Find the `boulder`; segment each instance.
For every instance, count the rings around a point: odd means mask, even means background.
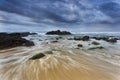
[[[95,41],[91,43],[95,45],[99,45],[101,44]]]
[[[71,33],[67,31],[62,31],[59,30],[55,31],[51,31],[46,33],[46,35],[71,35]]]
[[[29,60],[34,60],[39,59],[45,56],[43,53],[38,53],[40,54],[37,54],[31,57]]]

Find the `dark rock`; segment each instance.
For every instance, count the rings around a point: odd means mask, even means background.
[[[24,36],[26,35],[21,35],[17,33],[9,33],[11,34],[5,33],[0,33],[0,49],[13,48],[13,47],[24,46],[34,46],[34,43],[31,41],[25,39],[20,36]]]
[[[91,43],[95,45],[99,45],[101,44],[95,41]]]
[[[108,37],[100,37],[96,38],[98,37],[93,37],[94,39],[99,40],[103,40],[109,42],[118,42],[116,41],[120,39],[117,38],[111,38],[111,39]]]
[[[87,41],[91,38],[88,36],[84,36],[82,37],[74,37],[74,40],[78,40]]]
[[[23,37],[25,37],[31,34],[28,32],[23,32],[21,33],[9,33],[10,36]]]
[[[87,41],[91,38],[88,36],[83,36],[82,40],[85,41]]]
[[[0,33],[0,38],[4,37],[5,36],[18,37],[25,37],[29,35],[33,35],[33,33],[26,32],[22,32],[20,33]],[[35,33],[34,32],[34,34],[35,34]]]
[[[62,37],[57,37],[54,39],[58,40],[63,38]]]
[[[29,33],[29,35],[36,35],[38,33],[31,32],[33,33]]]
[[[43,53],[38,53],[40,54],[37,54],[31,57],[29,60],[34,60],[39,59],[45,56]]]
[[[76,45],[79,47],[83,47],[83,45],[81,44]]]
[[[108,41],[109,37],[92,37],[97,40],[101,40]]]
[[[117,42],[118,39],[116,38],[112,38],[110,39],[106,42],[114,42],[112,43]]]
[[[54,43],[59,42],[56,40],[50,42]]]
[[[62,31],[59,30],[55,31],[51,31],[46,33],[46,35],[71,35],[71,33],[67,31]]]
[[[74,40],[82,40],[82,38],[80,37],[74,37]]]

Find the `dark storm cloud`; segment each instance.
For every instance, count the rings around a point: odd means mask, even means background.
[[[120,23],[120,5],[118,3],[112,2],[108,2],[110,3],[105,3],[100,6],[100,10],[105,14],[109,16],[117,21],[119,21]]]
[[[0,0],[0,23],[4,23],[5,24],[10,23],[8,24],[29,25],[35,25],[44,24],[57,26],[58,25],[70,26],[71,28],[74,26],[79,25],[81,27],[80,25],[87,24],[94,24],[92,25],[101,24],[118,26],[120,23],[120,1],[118,0]],[[87,29],[88,26],[84,27]],[[1,18],[5,18],[5,20],[3,19]],[[113,27],[108,27],[111,28]]]

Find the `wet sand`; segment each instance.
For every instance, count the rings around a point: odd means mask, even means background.
[[[90,55],[88,54],[93,52],[91,51],[82,49],[78,49],[74,47],[77,46],[74,44],[78,44],[75,42],[62,40],[56,43],[51,43],[41,42],[37,45],[33,47],[29,48],[23,47],[19,47],[11,49],[5,50],[1,50],[0,53],[0,80],[120,80],[120,76],[119,78],[120,72],[120,66],[118,65],[113,64],[104,60],[102,60],[98,58],[93,55]],[[33,60],[29,60],[29,58],[38,53],[42,53],[45,54],[45,57],[39,59]],[[48,54],[47,51],[52,51],[53,54]],[[98,49],[98,53],[100,52]]]

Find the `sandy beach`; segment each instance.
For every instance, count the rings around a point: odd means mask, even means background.
[[[36,41],[35,46],[31,47],[18,47],[5,50],[0,50],[0,80],[120,80],[120,61],[118,56],[118,60],[114,60],[114,56],[116,55],[111,55],[110,57],[110,52],[112,53],[115,51],[116,54],[120,52],[118,51],[120,48],[119,46],[118,48],[119,44],[116,49],[114,46],[112,46],[112,49],[115,48],[114,51],[106,47],[111,45],[111,44],[104,46],[107,48],[103,49],[88,50],[89,47],[93,47],[95,45],[92,45],[88,47],[88,45],[90,42],[91,41],[86,42],[82,41],[78,41],[63,39],[61,39],[57,41],[59,42],[52,42],[52,40],[40,41]],[[45,56],[39,59],[31,60],[29,59],[33,56],[41,53],[43,53]],[[81,48],[77,48],[76,44],[80,44],[85,45]],[[113,61],[117,61],[116,63]]]

